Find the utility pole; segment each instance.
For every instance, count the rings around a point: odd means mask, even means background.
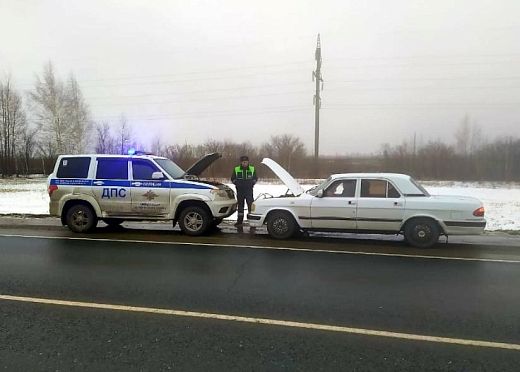
[[[320,86],[321,84],[321,90],[323,90],[323,81],[321,73],[321,65],[322,61],[321,52],[321,47],[320,36],[318,33],[317,41],[317,45],[315,53],[316,64],[316,71],[313,71],[313,79],[316,83],[316,89],[314,97],[315,115],[315,148],[314,155],[315,159],[318,159],[319,153],[319,111],[321,107]]]

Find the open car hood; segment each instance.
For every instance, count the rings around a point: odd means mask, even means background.
[[[302,194],[304,190],[300,184],[282,167],[277,163],[273,160],[269,158],[264,158],[261,163],[269,167],[280,179],[288,188],[295,196]]]
[[[219,153],[215,152],[216,153],[211,153],[204,156],[191,166],[185,171],[185,175],[201,176],[199,175],[210,166],[213,162],[222,157],[223,156]]]

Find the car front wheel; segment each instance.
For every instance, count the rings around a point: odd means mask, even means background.
[[[270,236],[277,239],[287,239],[291,237],[296,233],[297,227],[296,223],[293,218],[289,213],[281,212],[273,212],[269,217],[267,223],[267,229]]]
[[[179,217],[179,225],[181,229],[184,233],[188,235],[195,236],[201,235],[205,233],[211,225],[212,221],[208,212],[205,209],[195,206],[184,208]]]
[[[429,248],[436,244],[438,240],[440,234],[440,230],[438,224],[433,220],[425,218],[417,218],[408,222],[405,227],[404,232],[404,236],[407,243],[415,247],[422,248]]]

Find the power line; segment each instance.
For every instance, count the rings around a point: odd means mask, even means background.
[[[113,103],[109,103],[93,104],[97,107],[102,106],[110,106],[133,105],[131,106],[140,105],[152,105],[169,104],[173,105],[178,104],[182,104],[192,102],[197,102],[216,101],[225,100],[246,99],[262,97],[280,96],[284,96],[302,94],[307,94],[309,91],[295,91],[291,92],[284,92],[272,93],[249,95],[238,95],[218,97],[212,97],[208,98],[206,97],[195,99],[191,99],[179,101],[171,101],[149,102],[133,102]],[[177,95],[181,96],[184,94],[180,93]]]
[[[309,82],[288,82],[286,83],[278,83],[258,85],[248,86],[242,86],[227,88],[208,89],[185,91],[181,93],[173,93],[151,94],[144,94],[128,96],[118,96],[121,98],[140,98],[152,96],[159,96],[182,95],[194,93],[211,93],[216,92],[237,91],[251,89],[260,89],[265,88],[286,86],[301,85],[307,85]],[[114,96],[107,96],[103,97],[97,96],[86,96],[85,99],[92,100],[98,99],[115,98]]]
[[[205,111],[199,111],[166,115],[143,115],[131,116],[125,115],[126,119],[141,120],[161,120],[171,118],[188,118],[212,115],[210,116],[226,116],[249,115],[254,115],[273,114],[291,112],[303,112],[309,107],[305,105],[296,105],[294,106],[275,106],[270,108],[257,110],[252,110],[248,109],[244,110],[227,110]],[[114,115],[110,116],[96,116],[97,121],[101,120],[119,119],[121,115]]]
[[[228,76],[201,77],[188,79],[167,80],[153,81],[134,81],[136,82],[125,81],[117,83],[107,83],[91,85],[86,85],[82,84],[82,87],[93,88],[115,87],[120,86],[130,86],[153,85],[162,85],[176,83],[181,83],[201,81],[228,80],[232,78],[244,78],[251,77],[258,78],[262,77],[266,75],[281,74],[285,74],[288,72],[296,72],[299,70],[281,70],[283,71],[278,71],[262,73],[255,73],[238,75]]]
[[[437,103],[356,103],[346,104],[336,103],[332,103],[323,108],[325,110],[338,110],[354,108],[371,108],[369,109],[378,108],[422,108],[429,109],[433,107],[455,107],[453,108],[461,107],[490,108],[511,108],[520,109],[520,102],[487,103],[485,102],[460,102],[455,103],[449,102],[442,103],[441,101]]]

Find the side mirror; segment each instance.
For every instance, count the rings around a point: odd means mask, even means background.
[[[155,172],[153,172],[152,175],[152,179],[155,180],[161,180],[165,178],[163,173],[159,171]]]
[[[322,198],[324,196],[324,192],[323,189],[319,189],[321,190],[318,190],[317,195],[318,198]]]

